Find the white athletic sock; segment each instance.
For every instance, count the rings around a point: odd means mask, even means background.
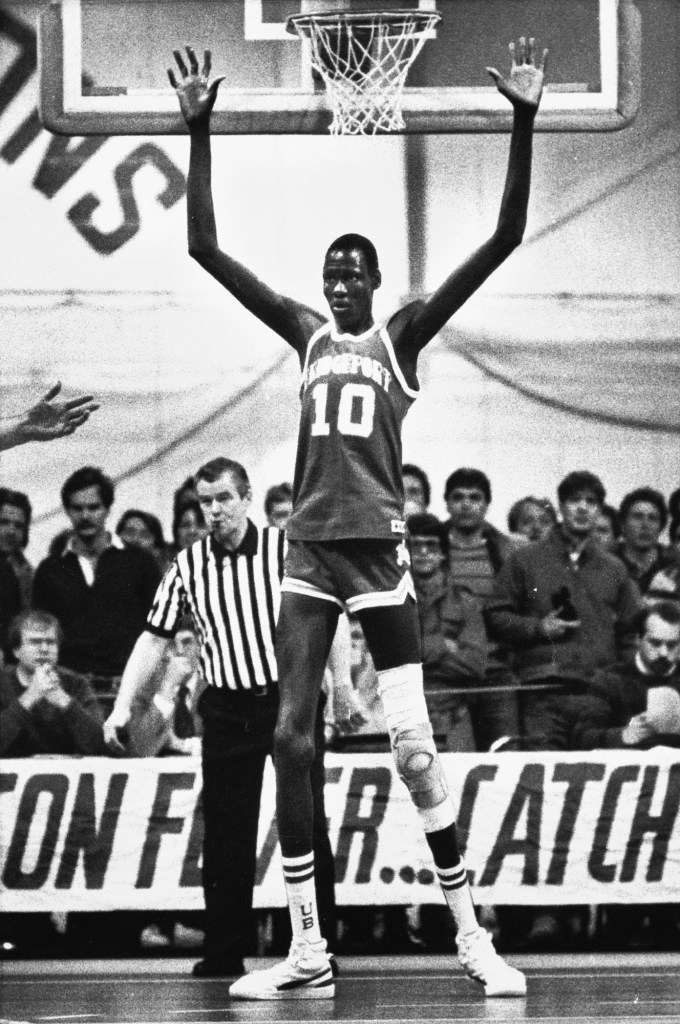
[[[322,941],[316,898],[314,871],[314,856],[311,852],[300,857],[290,858],[282,857],[284,877],[292,928],[293,938],[314,944]]]
[[[467,880],[467,872],[464,862],[462,861],[453,868],[436,868],[437,873],[444,896],[456,922],[458,934],[466,934],[477,929],[478,924],[469,884]]]

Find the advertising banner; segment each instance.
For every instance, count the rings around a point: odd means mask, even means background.
[[[680,897],[680,766],[676,751],[661,748],[647,753],[616,751],[560,754],[442,755],[458,814],[459,834],[477,901],[486,904],[557,904],[677,901]],[[201,854],[202,829],[200,761],[190,758],[128,760],[52,759],[4,761],[0,775],[0,903],[5,911],[202,907]],[[326,807],[335,857],[338,905],[443,903],[415,810],[387,754],[327,755]],[[274,814],[274,777],[270,762],[265,777],[259,832],[256,907],[282,906],[285,902]]]

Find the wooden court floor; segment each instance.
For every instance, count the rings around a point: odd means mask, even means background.
[[[485,999],[447,957],[381,957],[343,958],[334,1001],[230,1002],[227,981],[193,979],[190,975],[191,960],[156,960],[5,962],[0,969],[0,1024],[59,1022],[71,1024],[214,1024],[221,1022],[277,1022],[283,1024],[326,1021],[380,1024],[468,1022],[482,1021],[499,1023],[529,1020],[536,1024],[588,1024],[592,1022],[661,1024],[680,1024],[680,954],[617,954],[509,957],[512,962],[528,974],[528,993],[525,999]]]

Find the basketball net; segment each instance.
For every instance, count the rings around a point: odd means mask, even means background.
[[[405,126],[402,110],[403,92],[408,71],[435,25],[442,19],[438,13],[418,10],[359,14],[345,12],[291,16],[286,23],[287,30],[310,42],[312,66],[324,82],[333,112],[330,133],[336,135],[369,135],[403,130]]]

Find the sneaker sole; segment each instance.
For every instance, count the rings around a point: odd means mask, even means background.
[[[335,985],[331,984],[316,988],[307,987],[284,991],[273,991],[265,993],[247,993],[229,991],[230,998],[247,1001],[267,1001],[332,999],[335,995]]]
[[[527,995],[526,984],[521,988],[519,984],[513,988],[509,985],[496,990],[490,989],[482,982],[468,975],[466,975],[469,982],[475,986],[483,988],[486,998],[521,998]]]

